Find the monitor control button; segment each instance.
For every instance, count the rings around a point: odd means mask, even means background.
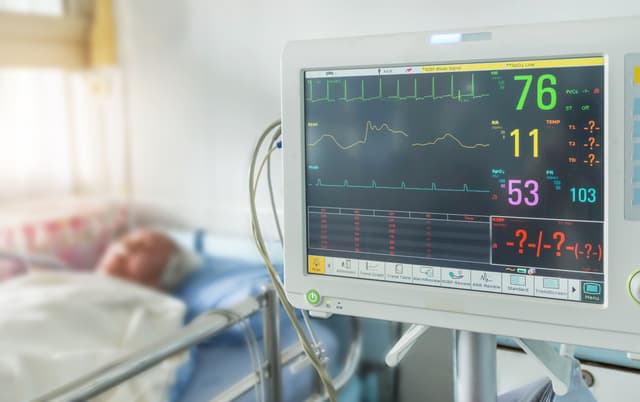
[[[640,304],[640,270],[636,270],[629,278],[628,283],[628,290],[630,295],[634,301]]]
[[[309,290],[306,294],[306,299],[308,303],[315,306],[316,305],[320,304],[321,300],[321,298],[319,292],[315,290]]]

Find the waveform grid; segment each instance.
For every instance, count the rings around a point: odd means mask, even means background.
[[[351,185],[347,179],[341,184],[328,184],[322,183],[321,179],[318,178],[316,183],[309,183],[308,186],[324,187],[329,188],[341,188],[364,189],[400,190],[413,191],[424,191],[447,192],[456,192],[479,193],[490,193],[490,190],[480,189],[471,189],[467,184],[463,184],[462,188],[445,188],[437,187],[436,183],[432,182],[430,187],[415,187],[406,185],[405,181],[401,182],[400,186],[381,186],[377,184],[375,180],[372,180],[370,185]]]
[[[332,134],[324,134],[315,141],[306,145],[309,147],[313,147],[317,145],[324,139],[331,139],[341,150],[348,150],[359,145],[366,144],[368,140],[370,131],[375,131],[380,132],[385,130],[394,135],[401,135],[407,138],[410,136],[405,131],[393,129],[386,122],[378,126],[374,125],[372,121],[367,121],[365,125],[364,135],[363,138],[351,144],[345,145],[341,144]],[[490,144],[479,143],[472,145],[466,145],[454,135],[450,133],[446,133],[441,136],[431,141],[423,143],[414,143],[410,145],[413,147],[426,147],[434,145],[447,139],[450,139],[463,149],[468,149],[485,148],[490,146]]]
[[[360,96],[348,98],[347,82],[346,78],[342,80],[343,89],[343,97],[331,98],[331,86],[338,84],[337,80],[326,80],[325,97],[313,99],[313,83],[311,79],[307,80],[309,96],[305,100],[312,103],[341,101],[348,102],[360,101],[364,102],[378,100],[399,100],[397,101],[412,100],[418,101],[427,100],[431,100],[435,101],[445,99],[450,99],[458,101],[462,103],[467,99],[471,100],[490,96],[487,94],[475,94],[475,75],[471,74],[471,89],[469,93],[462,93],[459,88],[456,94],[454,87],[454,76],[450,75],[450,94],[435,95],[435,76],[431,80],[431,94],[422,96],[418,96],[418,87],[416,77],[413,81],[413,95],[404,96],[400,96],[400,80],[396,80],[396,94],[389,96],[383,96],[382,91],[382,79],[379,77],[378,90],[378,96],[368,97],[365,96],[364,79],[361,80]]]

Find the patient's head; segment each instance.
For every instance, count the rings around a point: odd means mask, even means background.
[[[167,236],[159,232],[147,229],[140,229],[126,235],[110,246],[98,265],[98,271],[103,274],[114,276],[147,286],[156,288],[163,287],[163,278],[171,260],[179,251],[175,243]]]

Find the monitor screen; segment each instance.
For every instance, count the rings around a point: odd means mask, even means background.
[[[604,261],[604,58],[600,57],[532,60],[496,60],[479,63],[385,66],[304,71],[304,105],[306,188],[307,274],[322,275],[563,300],[569,302],[604,304],[605,280]]]

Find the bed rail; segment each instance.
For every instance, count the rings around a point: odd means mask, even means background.
[[[269,289],[255,298],[249,298],[224,311],[213,311],[203,314],[186,326],[169,336],[132,353],[49,392],[31,401],[34,402],[59,402],[84,401],[93,398],[156,365],[174,355],[202,342],[241,321],[257,312],[262,308],[273,310],[269,312],[270,317],[278,314],[277,303],[266,302],[275,296],[274,289]],[[278,345],[278,340],[268,339],[278,333],[276,329],[265,330],[269,326],[276,325],[270,320],[265,320],[265,325],[264,337],[267,356],[279,356],[279,351],[273,351],[268,349]],[[269,375],[271,396],[281,391],[281,384],[275,382],[280,380],[279,375]]]
[[[263,310],[263,335],[266,359],[263,364],[266,392],[269,402],[282,402],[282,382],[281,373],[282,365],[304,356],[302,348],[296,344],[280,352],[278,316],[279,304],[274,290],[270,285],[258,297],[246,299],[228,310],[212,311],[203,314],[186,326],[173,334],[55,389],[30,401],[33,402],[58,402],[85,401],[101,394],[143,372],[170,357],[202,342],[258,312]],[[361,332],[358,320],[354,318],[352,322],[354,336],[343,369],[335,379],[336,390],[341,389],[354,374],[360,358],[362,346]],[[216,397],[215,401],[232,400],[249,391],[259,380],[258,373],[251,373]],[[319,401],[327,399],[324,395],[315,395],[310,400]]]
[[[361,359],[363,342],[361,322],[358,318],[351,317],[351,342],[341,370],[333,380],[334,388],[338,391],[344,388],[356,373]],[[210,402],[224,402],[234,400],[242,395],[252,388],[258,382],[258,377],[257,373],[251,373],[228,388]],[[305,364],[310,365],[300,344],[296,343],[282,351],[281,358],[281,363],[283,366],[301,359],[305,359]],[[323,402],[329,399],[327,393],[321,394],[314,394],[307,398],[305,402]]]

